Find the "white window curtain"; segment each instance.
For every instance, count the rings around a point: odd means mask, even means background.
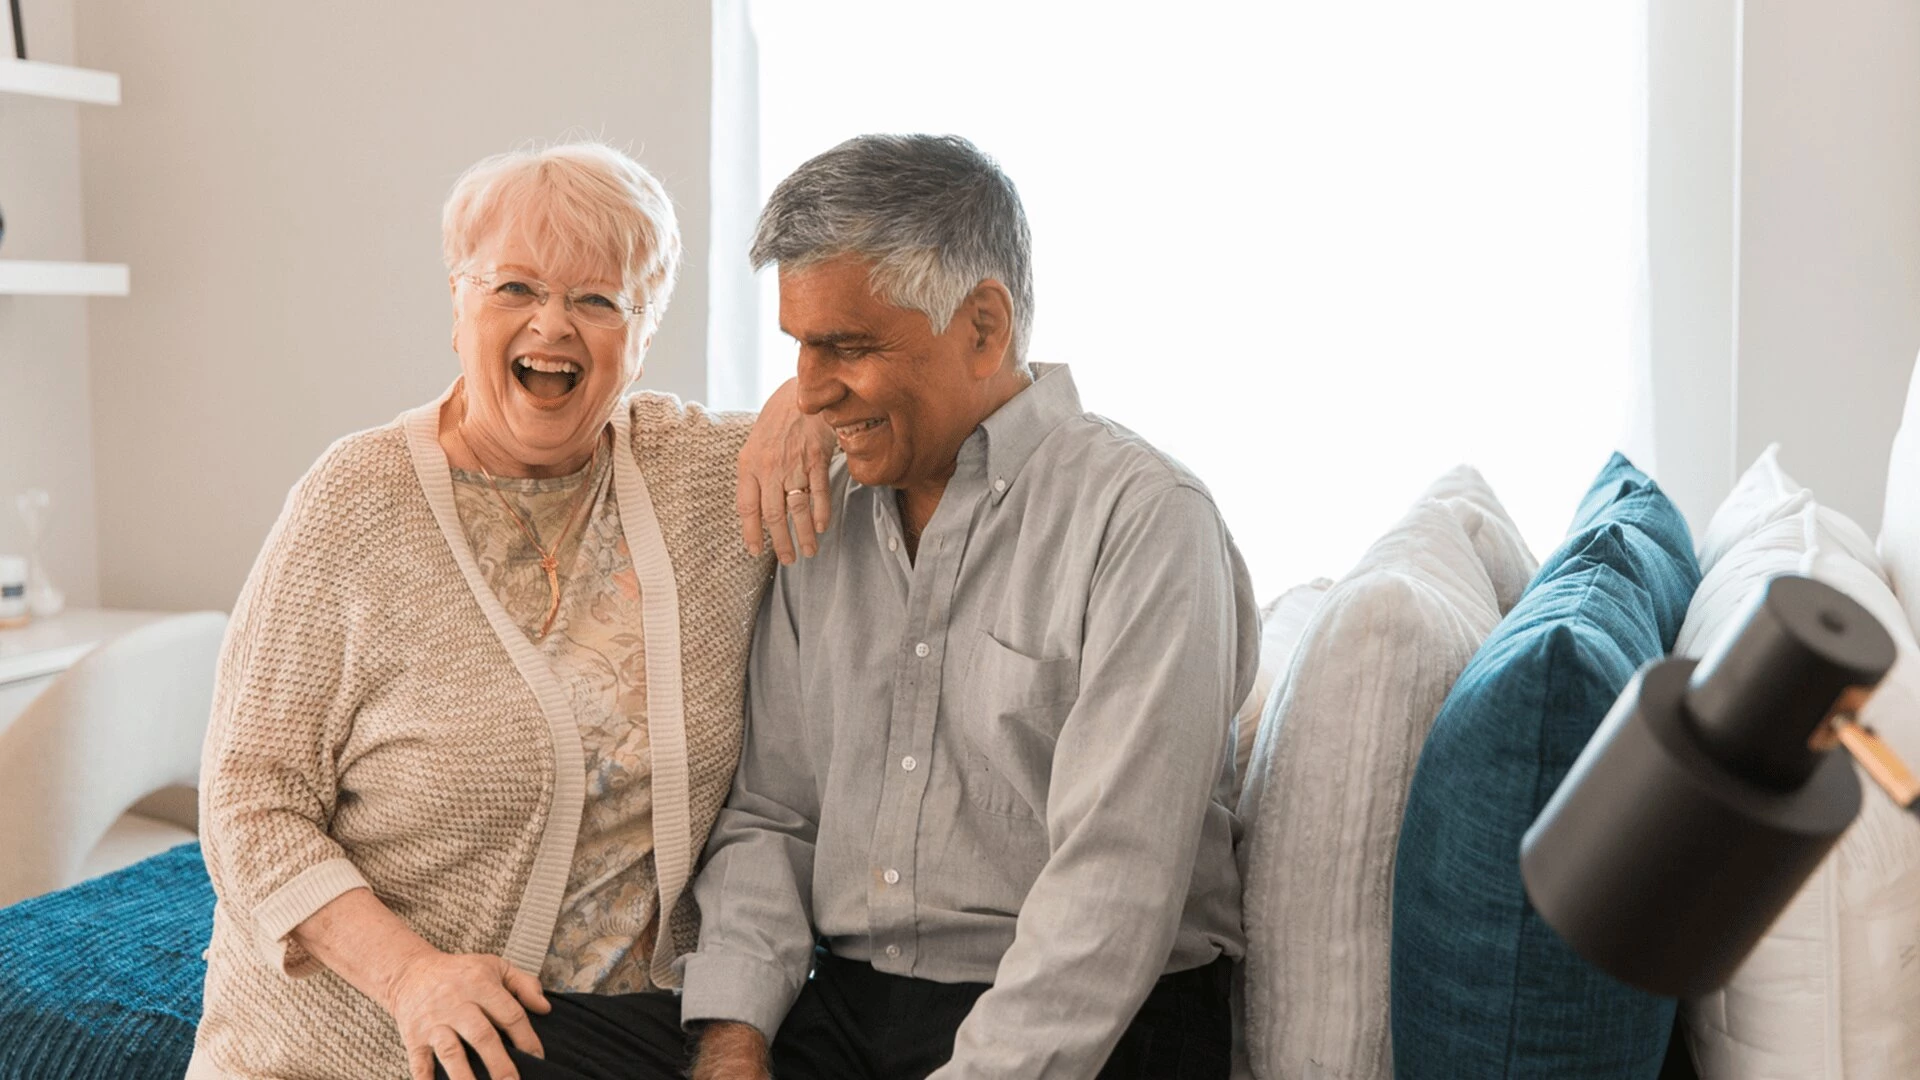
[[[1020,188],[1034,232],[1037,300],[1032,360],[1070,363],[1087,407],[1135,430],[1186,464],[1210,486],[1247,559],[1262,600],[1301,580],[1340,575],[1436,475],[1460,461],[1480,467],[1540,552],[1557,543],[1582,490],[1610,451],[1627,440],[1641,350],[1643,5],[1636,3],[1077,4],[976,0],[966,6],[838,0],[755,0],[762,195],[805,158],[862,131],[962,133],[994,156]],[[778,332],[773,274],[762,279],[762,391],[793,373],[794,346]]]

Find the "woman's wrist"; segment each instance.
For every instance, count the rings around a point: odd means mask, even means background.
[[[407,969],[418,960],[439,952],[386,906],[370,889],[356,888],[334,898],[294,928],[290,935],[322,964],[391,1013],[395,989]]]
[[[373,993],[368,994],[390,1015],[394,1013],[400,987],[411,969],[417,964],[441,954],[429,944],[415,935],[416,945],[404,947],[398,955],[390,956],[370,978],[374,982]]]

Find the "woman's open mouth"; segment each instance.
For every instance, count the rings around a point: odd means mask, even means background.
[[[582,366],[570,360],[520,356],[512,361],[513,375],[531,396],[545,400],[556,400],[564,397],[576,387],[582,375]]]

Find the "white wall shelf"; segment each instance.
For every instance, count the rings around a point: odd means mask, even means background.
[[[0,59],[0,93],[14,93],[89,104],[120,105],[120,77],[113,73],[43,62]]]
[[[117,296],[126,296],[129,292],[130,274],[128,266],[121,264],[78,263],[0,260],[0,295]]]

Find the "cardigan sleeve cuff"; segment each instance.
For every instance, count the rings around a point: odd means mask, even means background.
[[[258,905],[254,912],[255,938],[263,959],[290,977],[303,977],[318,968],[318,963],[290,937],[292,930],[336,897],[355,888],[370,887],[353,862],[343,857],[330,859],[310,867],[277,889]]]
[[[681,1002],[682,1026],[705,1021],[733,1021],[747,1023],[761,1032],[770,1044],[802,988],[792,983],[785,968],[753,959],[702,951],[686,957]]]

